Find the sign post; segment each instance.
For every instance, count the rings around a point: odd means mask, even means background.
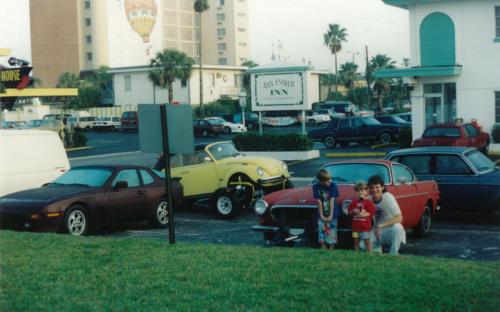
[[[245,115],[246,99],[247,95],[246,92],[242,91],[239,94],[239,103],[240,107],[242,110],[242,122],[243,126],[247,126],[245,124]]]
[[[163,105],[139,104],[139,135],[140,151],[148,153],[163,153],[163,158],[165,165],[165,192],[168,205],[168,216],[169,240],[170,244],[175,244],[174,212],[173,209],[172,196],[170,155],[178,153],[194,153],[194,139],[192,117],[192,109],[190,105],[175,105],[165,104]]]

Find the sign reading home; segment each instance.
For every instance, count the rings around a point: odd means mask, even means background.
[[[267,106],[270,109],[280,109],[275,106],[297,106],[296,110],[300,110],[304,104],[304,73],[286,73],[284,74],[267,74],[255,75],[255,86],[256,106],[263,108]]]
[[[29,74],[33,67],[22,67],[20,68],[4,68],[0,70],[0,81],[8,88],[12,88],[23,89],[29,85],[31,81]]]

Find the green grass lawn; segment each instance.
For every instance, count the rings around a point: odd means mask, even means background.
[[[0,230],[0,311],[160,311],[164,310],[255,311],[333,311],[337,310],[360,311],[497,311],[500,306],[500,262],[470,262],[410,256],[396,256],[356,253],[349,251],[328,251],[312,249],[267,248],[234,246],[181,244],[170,246],[166,242],[155,239],[125,238],[73,237],[68,235],[21,233]]]

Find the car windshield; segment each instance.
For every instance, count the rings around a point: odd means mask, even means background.
[[[155,169],[151,169],[156,176],[163,179],[165,178],[165,172],[163,171],[159,171]]]
[[[389,171],[388,167],[382,164],[360,163],[344,163],[340,164],[333,164],[325,167],[330,173],[334,182],[338,184],[353,184],[362,181],[367,182],[370,177],[375,175],[379,175],[383,180],[385,184],[390,184],[390,180]]]
[[[468,151],[465,155],[467,159],[471,162],[478,172],[482,172],[487,171],[495,167],[496,166],[494,162],[493,162],[487,157],[479,151],[477,150]]]
[[[206,119],[210,124],[214,125],[223,124],[224,120],[216,118],[212,118],[214,119]]]
[[[217,143],[219,144],[215,144],[208,148],[208,150],[213,157],[217,160],[219,160],[230,157],[234,157],[240,155],[240,154],[236,149],[232,143]]]
[[[407,122],[400,117],[398,116],[392,116],[393,119],[396,123],[401,124],[406,124]]]
[[[381,123],[379,121],[372,117],[364,117],[366,118],[362,118],[363,122],[367,125],[380,125]]]
[[[100,117],[96,120],[101,121],[111,121],[111,117]]]
[[[102,187],[113,173],[113,169],[109,168],[75,168],[70,170],[61,176],[53,182],[53,184],[64,185],[82,185],[92,187]]]
[[[41,123],[42,125],[43,120],[31,120],[26,124],[26,128],[33,128],[40,127]]]
[[[431,137],[460,137],[460,132],[458,128],[452,127],[434,127],[430,128],[427,128],[424,132],[422,136],[426,138]]]

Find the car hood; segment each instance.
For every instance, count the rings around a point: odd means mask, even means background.
[[[39,208],[51,203],[71,197],[91,192],[96,189],[94,189],[87,187],[69,186],[49,185],[49,186],[31,189],[13,193],[0,197],[0,209],[16,207],[32,207]]]
[[[251,165],[263,168],[265,172],[272,176],[285,174],[285,171],[282,166],[283,162],[269,157],[257,156],[240,156],[236,157],[228,158],[221,160],[221,162],[226,165],[233,165],[246,166]]]
[[[420,138],[414,141],[415,146],[449,146],[455,143],[459,138],[455,138],[451,137],[450,138],[442,137],[435,137],[431,138]]]
[[[284,190],[272,193],[264,197],[264,198],[269,205],[294,205],[292,206],[301,205],[316,205],[317,203],[313,196],[312,185],[307,186]],[[353,186],[349,184],[344,185],[337,185],[339,192],[340,196],[336,200],[337,204],[341,205],[345,199],[351,199],[354,195]]]

